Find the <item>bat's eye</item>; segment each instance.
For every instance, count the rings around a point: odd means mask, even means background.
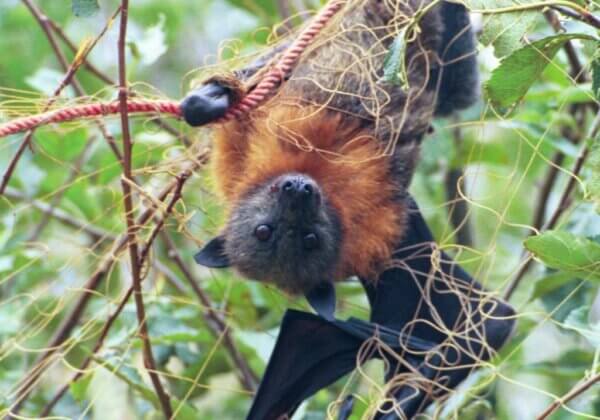
[[[262,224],[264,225],[259,225],[255,230],[254,234],[256,238],[260,241],[265,241],[269,240],[272,234],[272,229],[270,226],[266,225]]]
[[[305,249],[310,250],[317,248],[318,244],[319,244],[319,240],[316,234],[314,233],[310,233],[306,235],[305,235],[303,239],[303,244]]]

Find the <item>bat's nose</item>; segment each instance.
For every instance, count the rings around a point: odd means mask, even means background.
[[[309,197],[314,194],[318,193],[316,185],[313,181],[301,176],[293,176],[284,178],[281,185],[282,194],[295,197]]]
[[[278,181],[278,188],[280,196],[280,200],[294,213],[308,211],[316,211],[319,207],[321,200],[321,195],[319,186],[313,179],[305,175],[299,174],[289,174],[281,177]]]

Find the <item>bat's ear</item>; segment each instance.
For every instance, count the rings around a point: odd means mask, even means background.
[[[210,240],[194,257],[197,264],[212,268],[225,268],[230,266],[230,262],[225,252],[224,245],[225,247],[225,238],[221,235]]]
[[[327,320],[332,321],[336,318],[334,316],[335,312],[336,302],[335,286],[330,282],[324,282],[314,288],[305,295],[306,298],[314,310],[322,317]]]

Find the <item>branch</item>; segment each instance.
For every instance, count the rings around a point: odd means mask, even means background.
[[[466,246],[473,246],[473,237],[469,215],[469,208],[468,203],[461,195],[460,191],[464,189],[464,173],[462,168],[448,168],[445,175],[445,184],[446,200],[452,204],[448,211],[451,223],[455,230],[456,240],[458,244]],[[461,131],[458,124],[455,129],[453,138],[456,148],[459,148],[462,141]]]
[[[549,220],[542,230],[549,230],[554,228],[558,222],[560,218],[569,207],[571,203],[571,196],[575,188],[578,176],[590,152],[589,146],[584,145],[574,165],[568,182],[562,194],[557,207]],[[506,288],[503,296],[505,300],[509,300],[527,272],[533,263],[533,259],[529,259],[524,264],[516,275]],[[600,111],[596,116],[590,127],[587,138],[593,140],[597,137],[600,131]]]
[[[118,237],[110,251],[93,274],[86,282],[82,290],[86,290],[75,303],[74,307],[61,324],[52,338],[46,346],[47,350],[40,356],[32,368],[19,385],[19,391],[15,402],[11,408],[13,414],[17,413],[31,391],[33,386],[48,367],[46,363],[67,339],[75,327],[92,297],[94,292],[99,286],[103,278],[110,270],[117,257],[121,253],[128,243],[128,236],[124,234]],[[187,169],[182,173],[190,173],[206,163],[208,154],[206,151],[202,151],[192,160]],[[152,218],[156,211],[156,207],[152,206],[143,212],[137,220],[135,225],[142,227]],[[170,192],[177,188],[178,178],[167,185],[157,196],[156,200],[164,201]]]
[[[44,108],[43,112],[47,111],[52,105],[66,86],[72,85],[75,91],[78,96],[84,96],[85,92],[75,77],[75,74],[82,64],[81,57],[85,57],[93,48],[108,29],[108,25],[106,25],[101,32],[88,47],[84,53],[76,57],[73,63],[69,65],[66,58],[60,49],[51,29],[50,20],[29,0],[22,0],[42,29],[51,46],[53,51],[65,74],[62,81],[49,99]],[[25,150],[31,143],[35,129],[34,125],[26,135],[15,154],[11,160],[8,167],[3,176],[0,186],[0,195],[3,194],[21,157]],[[107,131],[101,122],[97,122],[110,145],[112,137],[106,136]]]
[[[551,6],[551,8],[566,16],[583,22],[597,29],[600,29],[600,19],[595,16],[591,13],[584,9],[575,11],[563,6],[555,5],[557,6]]]
[[[89,61],[87,56],[83,58],[83,67],[91,73],[98,79],[106,84],[113,86],[116,84],[110,77],[103,73]],[[55,22],[49,18],[47,20],[48,24],[56,34],[67,46],[72,52],[72,53],[77,54],[78,48],[67,36],[61,27]],[[113,16],[113,20],[120,12],[120,5],[116,12]]]
[[[568,59],[570,67],[570,74],[577,84],[586,82],[588,78],[585,70],[580,61],[574,46],[570,39],[564,42],[564,49]],[[550,9],[544,12],[546,19],[553,28],[555,32],[559,33],[564,31],[564,30],[556,13]]]
[[[187,147],[191,146],[192,142],[187,136],[183,134],[177,129],[160,118],[156,118],[151,121],[157,126],[181,140],[183,144]],[[109,76],[90,63],[86,55],[82,59],[84,68],[101,81],[114,87],[117,83]],[[59,25],[51,19],[48,19],[48,23],[56,34],[67,46],[75,54],[78,52],[78,48],[71,39],[70,40]],[[112,17],[113,20],[120,12],[120,6]],[[133,92],[129,96],[135,96]]]
[[[207,294],[198,286],[198,283],[191,272],[185,264],[174,243],[167,232],[163,231],[161,234],[168,251],[169,256],[177,266],[184,277],[192,288],[199,300],[206,309],[205,320],[209,328],[215,337],[223,337],[223,342],[225,347],[237,369],[240,380],[245,389],[249,391],[254,391],[258,383],[258,379],[237,347],[231,335],[229,328],[219,313],[215,311],[211,300]]]
[[[134,290],[133,286],[130,286],[115,310],[107,320],[91,353],[78,368],[78,371],[69,382],[62,387],[48,404],[44,408],[40,417],[48,416],[54,407],[67,391],[70,385],[78,380],[84,373],[96,355],[102,347],[107,336],[114,323],[118,318],[124,307],[132,295]],[[177,183],[171,199],[162,217],[158,219],[157,223],[145,245],[141,253],[139,264],[140,268],[143,265],[156,238],[164,226],[166,220],[172,212],[175,205],[181,198],[181,192],[184,184],[192,173],[185,171],[176,178]],[[175,281],[174,285],[181,294],[185,292],[179,283]]]
[[[553,214],[547,224],[545,225],[544,230],[554,229],[558,221],[565,211],[571,205],[571,197],[577,181],[577,177],[581,171],[583,165],[590,153],[590,149],[588,146],[584,146],[581,151],[576,161],[572,171],[573,175],[569,179],[568,183],[560,198],[559,203]],[[599,115],[598,121],[600,121],[600,113]]]
[[[101,240],[110,240],[114,241],[118,238],[110,232],[80,220],[68,213],[58,208],[53,208],[48,204],[38,200],[28,198],[26,195],[9,186],[5,192],[5,196],[9,198],[24,201],[36,209],[44,214],[54,218],[62,223],[79,231],[84,232],[90,236],[94,242]]]
[[[181,194],[184,183],[188,180],[191,175],[191,172],[184,172],[177,177],[177,185],[173,194],[173,196],[165,211],[165,213],[163,217],[157,221],[155,228],[151,233],[147,241],[147,245],[143,248],[140,254],[140,264],[142,264],[147,257],[151,248],[151,246],[154,241],[163,228],[168,215],[172,213],[174,207],[177,202],[181,197]]]
[[[596,383],[600,382],[600,373],[594,376],[588,380],[576,386],[561,398],[557,398],[544,412],[537,417],[537,420],[544,420],[548,417],[561,406],[566,404],[575,398],[582,394],[590,388]]]
[[[516,4],[511,6],[486,9],[471,9],[471,12],[476,13],[485,14],[483,15],[517,12],[544,9],[549,7],[565,15],[588,24],[600,30],[600,20],[593,15],[584,7],[572,1],[554,0],[552,1],[545,1],[522,4]]]
[[[131,264],[132,284],[139,329],[139,333],[143,346],[143,361],[161,405],[166,419],[170,419],[173,413],[168,396],[158,376],[149,336],[141,286],[141,268],[136,236],[137,228],[135,224],[133,211],[132,192],[129,182],[133,182],[132,169],[132,147],[127,106],[128,92],[126,73],[126,40],[128,16],[128,0],[121,0],[121,14],[118,47],[119,93],[119,98],[123,145],[123,158],[124,178],[121,183],[124,196],[124,204],[127,229],[127,238]]]
[[[67,62],[55,39],[47,22],[47,18],[42,14],[30,0],[22,0],[25,5],[35,17],[47,37],[54,52],[62,67],[67,69],[65,75],[57,88],[56,88],[44,107],[43,112],[47,111],[58,98],[64,88],[70,84],[77,67],[76,61],[70,65]],[[35,130],[33,129],[26,134],[17,151],[9,163],[0,183],[0,195],[3,194],[14,171],[18,162],[25,150],[30,144]]]

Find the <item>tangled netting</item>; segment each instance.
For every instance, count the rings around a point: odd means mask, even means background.
[[[34,156],[20,161],[0,202],[0,312],[0,415],[84,417],[99,416],[111,401],[125,419],[160,408],[144,369],[132,294],[121,192],[121,158],[113,121],[106,116],[93,120],[38,128],[33,143]],[[175,416],[189,416],[193,406],[210,418],[218,418],[227,407],[235,418],[242,418],[255,391],[284,310],[292,304],[307,309],[305,302],[293,299],[274,288],[240,279],[230,272],[205,270],[193,264],[192,253],[222,226],[222,207],[210,187],[205,169],[210,153],[210,129],[192,132],[178,123],[140,117],[134,123],[134,209],[149,333],[160,378],[171,397]],[[536,199],[542,208],[541,223],[531,196],[542,177],[564,180],[579,179],[571,171],[558,169],[573,156],[547,147],[546,140],[564,128],[559,117],[533,132],[522,127],[532,116],[488,117],[486,106],[477,105],[462,116],[436,121],[434,133],[422,143],[421,159],[411,190],[435,233],[436,243],[430,243],[433,269],[442,266],[442,248],[486,287],[477,291],[451,275],[444,275],[444,292],[456,295],[468,314],[473,313],[472,300],[493,301],[533,259],[521,250],[524,237],[542,228],[548,197]],[[405,141],[429,130],[435,99],[430,69],[447,63],[436,62],[417,35],[437,22],[415,21],[415,4],[388,0],[376,3],[393,18],[371,27],[356,19],[369,0],[331,3],[344,8],[302,54],[292,75],[281,85],[281,76],[290,70],[271,66],[281,57],[263,53],[194,72],[196,81],[246,66],[245,86],[258,92],[278,86],[275,99],[297,103],[298,88],[307,94],[299,100],[316,107],[334,109],[372,123],[374,138],[386,138],[380,153],[387,156],[399,151],[408,160],[416,158],[416,150]],[[481,326],[482,320],[469,319],[452,329],[447,328],[430,294],[436,283],[423,288],[419,308],[430,308],[431,320],[414,319],[403,331],[409,333],[423,321],[451,338],[433,351],[442,357],[450,350],[469,354],[476,371],[461,388],[452,389],[425,411],[425,416],[451,418],[467,405],[479,415],[492,415],[493,403],[510,414],[510,405],[521,398],[530,398],[532,418],[569,390],[543,382],[540,371],[560,362],[556,330],[565,320],[561,309],[578,299],[587,285],[580,281],[548,306],[527,302],[531,284],[515,295],[525,326],[499,357],[488,360],[464,345],[468,332]],[[444,374],[431,379],[410,368],[384,382],[378,362],[361,363],[376,353],[393,354],[400,366],[419,353],[413,350],[393,351],[375,336],[366,342],[357,358],[357,369],[299,410],[336,413],[345,395],[356,395],[355,409],[367,417],[387,399],[386,392],[402,382],[420,390],[444,387]],[[396,76],[410,90],[391,95],[381,72],[394,40],[402,39],[409,47],[398,50],[413,58]],[[0,116],[28,116],[48,102],[48,98],[25,97],[25,92],[0,88]],[[339,317],[368,317],[368,303],[358,281],[339,283]],[[140,112],[179,114],[174,102],[152,96],[135,84],[129,87],[142,98],[154,99],[154,108],[140,105]],[[281,36],[286,26],[276,30],[264,52],[295,44],[302,26]],[[79,110],[91,109],[84,99],[60,100],[50,106],[50,111],[70,105]],[[21,137],[0,142],[0,154],[9,162]],[[599,418],[583,403],[567,409],[576,415]],[[299,147],[310,151],[310,143],[292,134],[287,136]],[[566,98],[556,102],[557,115],[573,106]],[[579,108],[572,112],[584,122],[588,116]],[[572,78],[566,78],[575,91],[580,85]],[[495,353],[484,341],[482,353]],[[539,267],[525,276],[542,275]],[[569,148],[580,142],[574,133]],[[395,266],[404,267],[408,261],[393,261]]]

